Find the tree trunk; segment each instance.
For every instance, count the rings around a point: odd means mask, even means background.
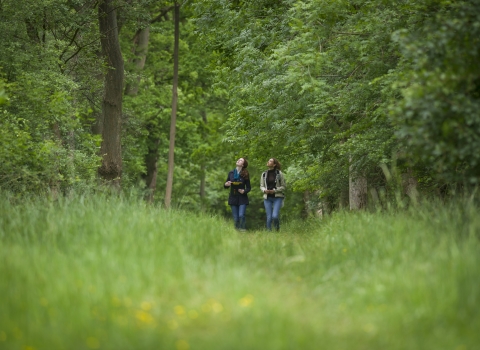
[[[141,81],[140,74],[144,69],[148,51],[150,27],[146,27],[138,30],[134,38],[134,55],[132,71],[135,76],[133,80],[127,83],[125,90],[125,94],[131,96],[135,96],[138,94],[140,82]],[[146,173],[144,177],[147,192],[145,198],[149,203],[153,202],[155,193],[158,173],[158,153],[160,142],[159,136],[156,136],[154,125],[148,125],[147,128],[149,132],[148,141],[148,151],[145,157]],[[162,18],[168,20],[167,13],[174,7],[172,6],[163,9],[158,17],[151,21],[151,23],[162,21]]]
[[[99,107],[95,102],[95,98],[100,95],[104,93],[104,91],[95,91],[90,101],[90,106],[93,112],[92,114],[95,118],[95,122],[91,125],[91,130],[94,135],[102,135],[103,131],[104,121],[104,114],[102,110],[101,111],[102,107],[98,108]],[[104,81],[105,78],[103,73],[101,72],[94,75],[94,78],[99,81]],[[100,61],[103,57],[102,52],[97,51],[96,54]]]
[[[133,81],[128,83],[125,90],[125,95],[135,96],[138,92],[140,80],[140,73],[144,68],[147,54],[148,50],[150,27],[146,27],[137,31],[134,41],[135,43],[135,49],[134,53],[135,57],[133,61],[133,73],[136,75]]]
[[[301,213],[302,218],[305,219],[309,218],[311,213],[310,206],[310,191],[306,190],[303,193],[303,209]]]
[[[352,166],[350,166],[349,171],[349,200],[350,210],[357,210],[366,208],[367,202],[367,181],[366,177],[354,172]]]
[[[90,106],[92,110],[92,114],[95,118],[95,120],[91,127],[92,134],[101,136],[103,132],[104,116],[101,105],[95,103],[96,98],[100,97],[104,92],[102,88],[102,91],[97,90],[93,92],[90,100]],[[97,80],[103,82],[105,78],[103,72],[94,74],[94,78]],[[96,54],[100,61],[102,57],[102,53],[97,50]]]
[[[173,184],[174,164],[174,150],[175,142],[176,122],[176,118],[178,94],[177,90],[178,84],[179,46],[179,22],[180,4],[175,2],[174,24],[175,28],[174,43],[174,70],[172,94],[172,107],[170,131],[169,157],[168,160],[168,170],[165,200],[165,207],[170,208]]]
[[[411,169],[407,169],[406,173],[402,174],[402,186],[404,190],[404,193],[415,203],[416,203],[418,195],[417,187],[418,183],[417,179],[415,178]]]
[[[103,123],[102,132],[102,142],[101,147],[102,163],[98,171],[100,176],[116,188],[120,189],[122,171],[121,142],[122,93],[123,91],[124,65],[120,47],[118,34],[116,12],[113,6],[113,0],[104,0],[100,2],[98,9],[102,52],[107,68],[107,72],[105,78],[105,89],[102,104]]]
[[[144,177],[146,188],[146,193],[145,198],[149,203],[153,203],[156,186],[158,171],[157,162],[158,164],[158,150],[160,142],[158,136],[155,136],[155,126],[151,123],[147,123],[147,129],[149,133],[147,144],[148,150],[145,156],[146,174]],[[141,79],[139,74],[144,70],[148,50],[150,27],[137,30],[134,40],[134,55],[132,71],[135,76],[133,80],[127,83],[125,90],[125,94],[131,96],[137,96]]]
[[[26,25],[27,34],[31,41],[38,44],[39,42],[40,44],[40,38],[37,30],[30,20],[27,20],[25,21]]]
[[[159,136],[155,136],[154,129],[156,127],[150,124],[147,128],[149,132],[148,141],[148,152],[145,157],[145,163],[147,172],[145,178],[146,189],[147,191],[145,198],[149,204],[153,202],[156,186],[158,171],[158,152],[160,141],[158,137]]]
[[[59,196],[61,191],[60,186],[60,181],[58,175],[60,172],[59,160],[60,158],[60,152],[56,151],[54,154],[53,169],[53,173],[50,179],[49,190],[50,188],[50,194],[53,200],[57,200]],[[57,147],[62,148],[63,146],[63,142],[61,134],[60,127],[58,121],[55,121],[52,125],[52,129],[55,139]]]
[[[199,190],[201,207],[202,211],[205,210],[206,204],[206,166],[204,157],[203,156],[201,160],[200,179],[200,192]],[[205,110],[201,110],[202,120],[205,125],[207,124],[207,114]],[[202,135],[204,142],[207,142],[207,139],[208,135],[206,131],[205,132],[206,128],[204,128]]]
[[[343,187],[345,188],[342,188],[338,199],[338,203],[339,209],[344,209],[349,208],[349,188]]]
[[[373,204],[376,206],[380,206],[381,204],[380,198],[378,192],[376,188],[372,187],[370,190],[370,194],[372,199]]]

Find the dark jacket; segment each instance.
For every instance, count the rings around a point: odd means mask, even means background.
[[[234,180],[234,170],[229,172],[229,173],[227,178],[225,182],[229,181],[233,182],[230,187],[224,186],[226,189],[230,188],[230,192],[228,200],[228,205],[240,205],[249,204],[248,193],[251,189],[250,181],[248,178],[247,180],[242,177],[240,179],[239,184],[233,184]],[[238,189],[243,189],[246,191],[242,194],[238,193]]]

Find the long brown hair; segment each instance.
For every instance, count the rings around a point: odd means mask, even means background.
[[[250,179],[249,178],[249,173],[247,169],[246,169],[248,166],[248,162],[246,158],[244,157],[242,157],[244,161],[244,163],[242,169],[240,173],[240,176],[246,180]]]
[[[277,159],[272,157],[273,158],[269,158],[272,159],[274,162],[276,171],[277,170],[281,170],[281,164]]]

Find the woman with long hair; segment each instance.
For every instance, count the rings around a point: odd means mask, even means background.
[[[249,204],[248,193],[251,189],[249,174],[247,169],[248,165],[248,161],[244,158],[239,158],[236,162],[236,168],[229,172],[223,188],[229,188],[230,190],[228,202],[231,208],[234,221],[234,225],[237,230],[244,231],[246,230],[246,206]]]
[[[281,163],[275,158],[270,158],[267,163],[268,170],[263,172],[260,181],[260,188],[263,194],[265,210],[266,210],[266,227],[269,232],[272,228],[272,222],[276,231],[278,231],[280,227],[280,222],[279,218],[280,214],[280,208],[283,206],[285,197],[284,192],[286,188],[286,184],[284,176],[281,170]]]

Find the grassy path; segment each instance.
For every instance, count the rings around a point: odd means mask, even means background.
[[[279,234],[260,231],[238,234],[223,220],[180,212],[169,212],[127,201],[99,198],[76,200],[53,204],[39,201],[13,206],[3,199],[0,204],[0,349],[322,349],[476,349],[480,341],[480,220],[477,207],[467,203],[449,207],[428,205],[408,212],[392,213],[337,214],[321,222],[291,223]]]

